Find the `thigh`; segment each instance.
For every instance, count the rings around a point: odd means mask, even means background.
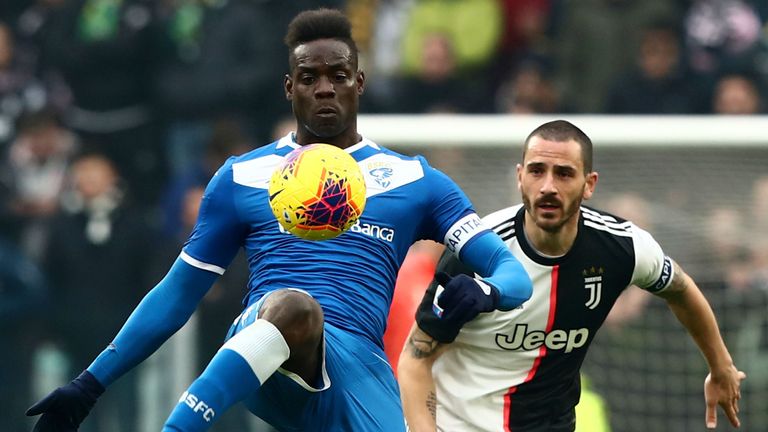
[[[254,413],[280,430],[331,431],[405,431],[405,425],[401,407],[398,387],[391,368],[380,348],[356,335],[352,335],[325,324],[324,354],[321,380],[313,385],[309,385],[296,375],[284,370],[277,371],[246,404]]]

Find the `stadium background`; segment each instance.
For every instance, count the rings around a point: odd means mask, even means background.
[[[352,18],[369,84],[361,108],[360,131],[370,138],[408,154],[422,154],[460,183],[482,214],[520,201],[510,173],[519,158],[522,139],[540,122],[563,117],[581,126],[594,139],[600,183],[592,205],[632,219],[653,233],[665,249],[694,276],[713,305],[737,365],[748,373],[742,404],[743,431],[768,431],[768,150],[764,88],[768,74],[768,7],[765,2],[741,0],[366,0],[331,1],[223,0],[17,0],[0,3],[0,290],[0,398],[2,430],[29,430],[32,424],[20,414],[29,403],[87,366],[174,258],[193,221],[202,186],[226,155],[246,151],[293,127],[280,85],[287,66],[281,40],[288,21],[299,9],[324,5],[345,9]],[[704,360],[662,302],[631,288],[621,299],[590,351],[583,371],[596,395],[602,398],[612,431],[702,431]],[[246,276],[240,259],[212,291],[188,325],[142,367],[119,382],[106,395],[81,430],[114,432],[158,430],[178,395],[207,362],[236,311]],[[214,431],[269,430],[238,409],[227,415]],[[416,247],[408,265],[416,273],[429,270],[434,248]],[[721,414],[719,430],[729,430]]]

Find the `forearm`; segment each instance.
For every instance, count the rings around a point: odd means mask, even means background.
[[[488,232],[474,240],[462,249],[461,261],[473,268],[483,277],[485,281],[498,289],[500,296],[498,310],[509,310],[513,309],[530,298],[533,288],[528,274],[520,262],[515,258],[501,239],[496,234]]]
[[[432,366],[440,353],[440,345],[433,339],[420,330],[415,324],[399,359],[398,370],[398,380],[400,385],[403,408],[409,430],[413,432],[434,432],[436,428],[436,394],[434,382],[432,375]]]
[[[197,304],[211,286],[217,275],[209,272],[192,267],[178,259],[164,279],[147,294],[128,319],[113,341],[96,359],[88,368],[102,385],[107,386],[148,357],[186,322],[194,311]]]
[[[707,362],[711,371],[715,372],[724,370],[733,366],[732,359],[721,336],[714,313],[703,294],[690,277],[682,271],[680,267],[676,265],[675,272],[675,279],[669,293],[664,293],[663,296],[671,310],[686,329],[701,351]]]

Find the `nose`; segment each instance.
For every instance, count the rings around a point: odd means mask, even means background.
[[[544,177],[540,189],[540,193],[543,195],[553,195],[557,193],[557,190],[555,186],[554,177],[552,173],[547,173]]]
[[[318,80],[315,90],[315,97],[322,98],[331,97],[335,96],[335,91],[334,86],[332,82],[329,78],[325,76],[321,76]]]

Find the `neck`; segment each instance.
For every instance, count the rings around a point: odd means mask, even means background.
[[[295,137],[296,143],[302,146],[315,143],[323,143],[330,144],[343,149],[353,146],[362,140],[362,136],[358,134],[355,126],[353,125],[338,135],[330,137],[320,137],[312,133],[308,130],[304,128],[298,128]]]
[[[539,227],[526,210],[524,226],[525,233],[532,247],[538,252],[545,255],[554,256],[561,256],[566,254],[572,247],[578,232],[578,225],[580,213],[575,214],[563,225],[556,230],[552,231],[545,230]]]

